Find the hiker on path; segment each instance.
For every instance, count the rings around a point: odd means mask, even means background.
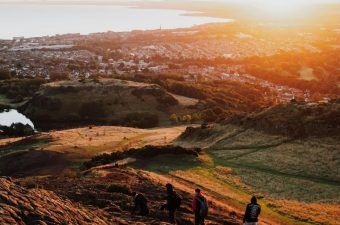
[[[165,204],[161,206],[161,210],[167,209],[169,213],[169,222],[173,224],[177,223],[176,222],[175,217],[176,216],[176,212],[180,207],[182,199],[173,189],[173,185],[168,183],[167,185],[166,183],[166,189],[167,195],[166,204]]]
[[[208,213],[208,206],[206,198],[203,195],[200,189],[197,188],[195,191],[195,196],[192,203],[192,210],[195,215],[195,225],[204,225],[205,223],[205,219]]]
[[[132,211],[132,214],[135,214],[136,210],[138,213],[138,215],[144,216],[148,216],[149,212],[148,205],[147,206],[148,201],[144,195],[140,193],[133,192],[132,195],[134,198],[134,207]]]
[[[258,217],[261,211],[261,208],[259,204],[257,204],[257,200],[255,196],[254,195],[251,199],[251,203],[248,204],[246,208],[243,220],[244,225],[257,225],[258,223]]]

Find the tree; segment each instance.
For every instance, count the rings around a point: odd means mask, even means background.
[[[214,112],[210,109],[208,109],[202,112],[202,118],[204,121],[205,122],[212,122],[216,121],[217,117]]]
[[[158,126],[159,122],[159,118],[158,115],[148,112],[130,112],[132,113],[128,113],[125,117],[123,123],[126,126],[143,128],[150,128]]]
[[[178,122],[178,116],[176,114],[172,114],[171,116],[170,114],[169,120],[170,120],[172,124],[177,124]]]
[[[6,126],[0,126],[0,136],[6,137],[8,137],[27,136],[32,135],[35,133],[34,129],[29,125],[27,124],[25,125],[21,123],[13,123],[12,125],[8,127]]]
[[[192,118],[191,115],[185,115],[183,118],[183,122],[190,123],[191,123]]]
[[[199,117],[198,113],[194,113],[192,116],[192,122],[194,122],[200,120],[200,115]]]

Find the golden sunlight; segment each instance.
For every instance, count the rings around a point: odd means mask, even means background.
[[[265,0],[257,0],[248,6],[250,11],[251,9],[251,13],[258,17],[264,18],[272,20],[280,20],[287,21],[300,19],[308,17],[310,14],[311,4],[305,1],[283,0],[277,0],[273,1]]]

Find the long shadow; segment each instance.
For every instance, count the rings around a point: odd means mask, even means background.
[[[232,148],[215,149],[211,149],[212,152],[218,151],[231,150],[251,150],[244,153],[239,154],[236,156],[225,158],[222,159],[226,160],[230,160],[239,158],[250,154],[265,150],[282,145],[283,144],[288,143],[295,140],[296,139],[288,139],[277,143],[268,145],[252,146],[239,146]]]
[[[340,182],[339,181],[323,177],[298,174],[287,173],[275,170],[261,166],[231,162],[229,161],[232,160],[237,159],[250,154],[270,149],[293,141],[297,139],[288,139],[274,144],[257,146],[240,146],[232,148],[216,149],[211,149],[211,153],[213,154],[215,161],[225,165],[233,167],[251,169],[272,174],[282,176],[301,179],[307,180],[319,183],[331,185],[336,186],[340,186]],[[238,155],[226,158],[219,158],[213,153],[220,150],[251,150],[244,153],[238,154]]]
[[[44,138],[34,136],[30,136],[21,140],[13,142],[4,146],[1,146],[0,149],[0,157],[14,152],[26,150],[29,150],[33,148],[42,147],[46,145],[50,142],[51,142],[51,138],[49,137],[42,137]]]
[[[222,141],[226,140],[224,139],[229,139],[235,137],[240,134],[243,133],[249,129],[242,129],[240,130],[235,132],[224,137],[224,136],[218,139],[214,144],[215,145],[221,142]]]
[[[133,164],[129,165],[135,168],[147,170],[163,174],[167,174],[171,171],[178,170],[188,170],[202,165],[202,162],[197,158],[193,156],[185,155],[164,154],[146,159],[137,159],[136,162],[132,163]]]
[[[310,181],[317,183],[325,184],[340,187],[340,182],[335,180],[317,176],[312,176],[300,174],[295,174],[278,171],[271,168],[260,166],[248,164],[236,163],[228,161],[225,161],[221,159],[216,159],[216,160],[219,164],[235,168],[242,168],[254,170],[279,176],[282,176],[291,178],[302,179]]]

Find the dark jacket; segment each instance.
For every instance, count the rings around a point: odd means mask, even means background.
[[[143,216],[144,216],[148,215],[149,211],[147,204],[148,201],[147,201],[146,197],[142,194],[137,194],[134,199],[134,207],[132,213],[136,213],[134,212],[139,211],[139,214]]]
[[[246,210],[244,215],[243,222],[258,222],[258,217],[261,211],[261,208],[259,204],[255,203],[249,203],[246,208]]]
[[[202,194],[199,194],[198,196],[197,194],[193,200],[192,205],[192,211],[196,214],[194,215],[199,215],[200,213],[201,205],[200,201],[199,201],[196,199],[199,198],[199,200],[201,200],[201,202],[205,202],[207,205],[207,202],[205,198]]]
[[[166,205],[165,203],[162,207],[163,210],[165,208],[170,211],[175,211],[177,208],[177,196],[178,196],[176,192],[174,191],[169,191],[167,192],[167,196]]]

